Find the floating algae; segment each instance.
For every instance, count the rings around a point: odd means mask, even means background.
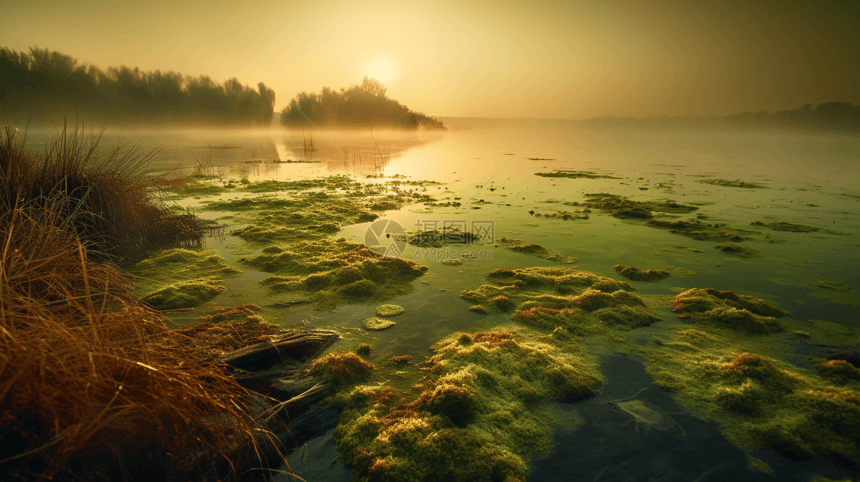
[[[763,257],[762,253],[752,248],[733,244],[721,244],[714,247],[718,251],[735,256],[747,258],[758,258]]]
[[[574,263],[578,260],[574,257],[564,255],[561,251],[553,250],[549,250],[539,245],[535,244],[525,243],[517,239],[503,238],[498,239],[498,245],[507,249],[520,253],[527,254],[541,258],[566,264]]]
[[[775,231],[800,233],[821,232],[837,235],[845,235],[842,233],[830,230],[824,230],[816,227],[800,224],[784,222],[777,222],[765,223],[761,221],[755,221],[750,223],[750,225],[764,227]]]
[[[405,310],[402,306],[391,304],[384,304],[386,305],[381,305],[376,308],[376,312],[377,316],[397,316],[403,313]]]
[[[579,211],[556,211],[545,213],[534,213],[534,217],[542,217],[554,219],[556,218],[564,220],[585,220],[589,219],[590,209]]]
[[[689,220],[681,220],[669,221],[653,219],[648,219],[645,224],[647,226],[667,230],[673,233],[689,237],[693,239],[704,241],[730,241],[739,242],[747,239],[752,232],[730,227],[725,225],[704,223],[697,220],[693,221]]]
[[[143,297],[141,300],[159,310],[167,310],[196,307],[214,298],[226,289],[219,279],[205,278],[195,279],[195,280],[175,282],[152,292]]]
[[[315,309],[329,309],[342,304],[371,299],[382,301],[411,291],[411,281],[423,274],[428,268],[408,260],[383,256],[360,244],[351,243],[342,238],[335,240],[299,242],[286,247],[272,246],[265,248],[262,255],[252,258],[243,258],[242,262],[259,270],[277,274],[261,280],[262,284],[277,292],[303,291],[309,294],[308,298]]]
[[[382,385],[359,386],[336,397],[344,410],[335,432],[338,458],[353,468],[353,478],[364,480],[441,480],[464,481],[523,480],[528,476],[528,459],[548,453],[551,445],[553,424],[550,402],[581,400],[595,395],[602,382],[591,360],[587,360],[581,347],[571,342],[558,342],[550,337],[531,337],[510,330],[455,334],[434,346],[435,355],[429,360],[428,375],[416,388],[422,391],[415,398]]]
[[[411,245],[421,247],[441,247],[447,245],[464,245],[473,244],[483,238],[480,234],[464,231],[457,227],[443,227],[445,228],[427,230],[394,235],[396,239],[406,242]]]
[[[578,179],[582,178],[589,179],[620,179],[622,178],[604,174],[600,174],[590,171],[559,170],[548,172],[539,172],[535,173],[536,176],[552,178],[569,178]]]
[[[681,318],[689,319],[698,323],[716,323],[737,330],[753,333],[769,333],[778,332],[784,330],[776,318],[790,315],[779,308],[769,304],[763,300],[746,295],[740,295],[730,291],[721,291],[711,288],[705,289],[693,288],[677,295],[672,304],[672,311]]]
[[[738,180],[730,181],[732,180],[718,179],[707,179],[703,180],[699,180],[696,182],[719,186],[728,187],[742,188],[755,189],[763,189],[767,187],[762,184],[758,183],[751,183]]]
[[[614,266],[614,270],[621,275],[633,281],[658,281],[670,276],[671,272],[660,269],[654,269],[642,270],[638,268],[619,264]]]
[[[215,250],[200,250],[179,248],[160,251],[152,254],[146,259],[134,265],[123,269],[134,276],[134,283],[137,293],[142,294],[151,293],[167,285],[181,281],[189,281],[202,278],[217,278],[221,279],[238,276],[243,272],[226,264],[223,258]]]
[[[651,219],[654,212],[679,214],[692,212],[698,210],[698,207],[679,204],[671,200],[653,201],[632,201],[623,196],[604,193],[592,193],[585,194],[586,200],[582,204],[590,208],[597,209],[617,218]]]
[[[670,418],[659,412],[656,407],[640,399],[642,394],[648,390],[645,388],[631,396],[620,400],[611,400],[606,402],[616,407],[633,418],[635,432],[639,435],[641,426],[645,435],[648,435],[652,427],[661,430],[666,431],[674,429],[678,429],[683,436],[686,436],[684,429]]]
[[[373,331],[379,331],[384,330],[391,327],[395,325],[396,323],[390,320],[385,319],[376,317],[372,317],[366,319],[362,321],[362,326],[366,329]]]
[[[860,470],[860,383],[853,378],[855,367],[837,360],[817,363],[815,371],[803,369],[780,360],[777,345],[741,332],[716,330],[711,326],[704,325],[696,328],[670,329],[672,342],[661,342],[659,348],[650,354],[647,366],[659,386],[676,393],[679,402],[705,417],[716,420],[723,426],[726,436],[743,450],[774,449],[789,460],[823,458],[850,471]]]
[[[498,269],[487,274],[490,282],[481,286],[476,290],[464,290],[460,296],[480,307],[477,311],[491,312],[498,311],[509,313],[514,320],[533,326],[550,330],[561,327],[573,333],[594,335],[612,329],[626,330],[632,328],[649,325],[661,319],[648,310],[644,301],[633,293],[634,288],[626,282],[600,276],[590,272],[560,267],[533,267],[513,270]]]

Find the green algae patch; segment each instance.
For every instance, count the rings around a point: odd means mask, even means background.
[[[345,408],[335,432],[338,458],[351,467],[355,480],[420,480],[484,481],[527,480],[530,458],[549,454],[554,424],[550,402],[581,400],[595,395],[603,381],[579,345],[505,330],[485,332],[455,334],[434,346],[434,354],[428,362],[427,375],[415,388],[420,391],[416,396],[395,391],[384,385],[359,386],[348,392],[342,392],[335,399]]]
[[[751,225],[764,227],[775,231],[792,232],[802,233],[817,232],[821,229],[806,225],[783,222],[779,222],[765,223],[761,221],[753,221]]]
[[[380,255],[361,244],[352,243],[342,238],[336,240],[316,241],[303,241],[287,246],[270,246],[263,249],[263,254],[252,258],[242,258],[242,262],[255,269],[276,274],[261,280],[261,284],[270,288],[274,293],[293,292],[305,292],[315,310],[330,309],[339,305],[366,301],[370,299],[383,301],[412,291],[411,282],[425,272],[429,268],[408,260]]]
[[[752,248],[744,246],[732,244],[721,244],[714,247],[717,250],[730,255],[747,258],[759,258],[764,257],[762,253]]]
[[[650,227],[667,230],[673,233],[689,237],[696,240],[721,242],[726,241],[730,241],[739,242],[748,239],[752,232],[730,227],[726,225],[703,223],[698,220],[681,220],[669,221],[665,220],[649,219],[645,224]]]
[[[502,237],[498,241],[498,245],[515,252],[526,254],[553,261],[565,264],[575,263],[578,260],[574,257],[564,255],[561,251],[553,250],[549,250],[537,244],[526,243],[520,240]]]
[[[730,291],[722,291],[710,288],[706,289],[693,288],[677,295],[672,304],[672,310],[678,317],[700,323],[715,323],[736,330],[752,333],[761,334],[784,331],[777,318],[789,315],[789,313],[760,299],[746,295],[740,295]]]
[[[584,210],[576,211],[566,211],[560,210],[544,213],[535,212],[533,215],[536,217],[542,217],[551,219],[572,220],[588,220],[590,211],[588,208]]]
[[[633,201],[623,196],[604,193],[585,194],[586,199],[582,204],[590,208],[597,209],[616,218],[627,219],[653,219],[653,212],[676,214],[690,213],[699,209],[698,207],[679,204],[671,200],[639,201]]]
[[[239,276],[243,272],[226,264],[223,258],[214,250],[206,250],[179,248],[153,252],[148,258],[134,265],[123,269],[134,276],[133,282],[137,293],[142,294],[151,293],[172,283],[203,278],[217,278],[221,279]]]
[[[660,347],[652,352],[646,365],[659,386],[674,392],[679,402],[706,418],[718,421],[731,441],[744,450],[773,449],[785,457],[794,460],[820,458],[850,470],[860,469],[860,382],[854,379],[855,368],[843,360],[819,361],[813,370],[803,369],[780,360],[777,354],[771,353],[777,345],[757,342],[740,333],[716,330],[709,327],[671,329],[671,341],[659,343]]]
[[[633,281],[658,281],[668,277],[672,274],[668,271],[660,269],[654,269],[642,270],[638,268],[630,266],[618,264],[612,268],[619,274]]]
[[[449,245],[467,245],[476,243],[482,239],[481,234],[461,230],[459,227],[445,227],[441,229],[434,229],[411,232],[404,234],[398,234],[394,237],[401,241],[405,241],[411,245],[421,247],[433,247],[437,248]]]
[[[323,381],[331,384],[336,387],[341,387],[345,385],[356,383],[366,380],[375,368],[372,364],[368,363],[357,354],[340,350],[335,350],[313,360],[310,366],[306,369],[307,374],[312,375]]]
[[[498,311],[509,314],[513,320],[545,330],[552,330],[559,327],[578,335],[610,335],[614,332],[650,325],[661,318],[648,309],[644,300],[631,292],[635,290],[629,283],[605,277],[586,271],[563,267],[533,267],[511,270],[498,269],[487,274],[488,282],[475,290],[464,290],[459,297],[471,302],[485,312]]]
[[[235,220],[249,226],[231,233],[248,242],[264,244],[322,239],[335,233],[346,225],[369,222],[378,218],[381,212],[397,209],[409,204],[432,202],[434,198],[426,194],[426,186],[433,183],[415,183],[404,181],[390,181],[383,184],[358,182],[344,176],[333,176],[325,178],[297,181],[263,181],[250,184],[240,190],[256,193],[268,193],[261,196],[212,201],[204,204],[207,211],[232,212]]]
[[[696,182],[719,186],[726,187],[742,188],[751,189],[764,189],[768,187],[764,185],[759,183],[754,183],[746,182],[738,180],[712,179],[706,179],[702,180],[699,180]]]
[[[850,286],[843,283],[825,280],[820,280],[815,284],[819,287],[830,290],[839,291],[847,291],[852,290]]]
[[[376,312],[377,316],[397,316],[405,312],[405,310],[402,306],[391,304],[384,304],[386,305],[381,305],[376,308]]]
[[[143,297],[141,300],[159,310],[167,310],[196,307],[214,298],[226,289],[218,279],[203,278],[195,280],[183,281],[170,284],[155,291]]]
[[[204,197],[220,195],[235,189],[236,185],[229,181],[208,181],[192,176],[176,179],[157,178],[153,180],[154,185],[164,192],[169,200],[177,200],[192,197]]]
[[[366,319],[362,321],[362,325],[365,329],[373,331],[378,331],[387,329],[397,324],[393,321],[376,317],[372,317]]]
[[[447,259],[444,259],[440,262],[444,265],[449,266],[459,266],[463,264],[464,263],[462,259],[458,258],[451,258]]]
[[[622,179],[622,178],[605,174],[599,174],[592,171],[557,170],[549,172],[541,172],[535,173],[536,176],[552,178],[590,179]]]

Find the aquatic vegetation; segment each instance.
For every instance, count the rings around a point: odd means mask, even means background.
[[[553,250],[549,250],[539,245],[535,244],[525,243],[521,240],[502,237],[498,240],[497,244],[502,247],[520,253],[527,254],[541,258],[566,264],[574,263],[578,260],[574,257],[564,255],[561,251]]]
[[[747,258],[754,258],[763,257],[763,254],[757,250],[749,247],[732,244],[721,244],[714,247],[716,250],[736,256]]]
[[[589,219],[590,208],[580,211],[565,211],[559,210],[551,212],[545,213],[533,212],[534,217],[541,217],[553,219],[557,218],[564,220],[585,220]]]
[[[693,212],[699,209],[698,207],[679,204],[671,200],[639,201],[633,201],[623,196],[604,193],[592,193],[585,194],[586,200],[582,204],[590,208],[597,209],[617,218],[628,218],[649,219],[653,217],[652,212],[680,214]]]
[[[142,301],[160,310],[167,310],[196,307],[214,298],[226,289],[221,283],[221,279],[201,278],[193,280],[176,282],[163,287],[143,297]]]
[[[411,245],[421,247],[440,247],[451,244],[458,245],[464,245],[473,244],[481,239],[481,235],[473,232],[466,232],[457,227],[444,227],[441,229],[434,229],[414,232],[410,232],[405,234],[395,235],[397,239],[405,241]]]
[[[581,347],[567,343],[564,348],[514,331],[497,331],[455,334],[437,344],[427,370],[428,374],[417,387],[421,392],[414,398],[381,385],[359,386],[336,397],[344,410],[335,433],[338,458],[350,465],[357,480],[440,480],[467,481],[526,480],[528,473],[528,459],[549,452],[553,426],[549,403],[555,400],[581,400],[595,395],[602,382],[591,361],[585,358]]]
[[[672,310],[679,317],[699,323],[716,323],[737,330],[758,334],[778,332],[783,330],[777,319],[791,314],[760,299],[745,295],[741,295],[728,291],[721,291],[710,288],[706,289],[693,288],[677,295],[672,304]]]
[[[475,304],[469,310],[489,313],[495,311],[510,313],[511,318],[522,323],[549,330],[561,327],[572,333],[581,334],[593,334],[618,329],[625,330],[641,326],[646,326],[660,320],[658,316],[647,309],[644,301],[633,293],[634,289],[629,283],[600,276],[590,272],[569,268],[534,267],[512,270],[499,269],[486,274],[489,282],[474,290],[465,290],[459,296]]]
[[[630,266],[618,264],[614,266],[613,269],[622,276],[634,281],[658,281],[670,276],[670,272],[662,269],[649,269],[646,271]]]
[[[712,179],[703,179],[696,182],[719,186],[728,187],[742,188],[753,189],[763,189],[767,187],[762,184],[758,183],[751,183],[738,180]]]
[[[242,258],[242,262],[256,269],[276,274],[261,280],[261,284],[268,286],[274,292],[289,292],[302,291],[309,294],[308,298],[315,309],[329,309],[339,305],[372,299],[382,301],[409,292],[412,288],[410,283],[429,268],[408,260],[380,255],[361,244],[352,243],[341,237],[337,240],[315,241],[303,241],[285,247],[271,246],[263,249],[263,254],[253,258]]]
[[[147,294],[173,283],[194,280],[202,278],[214,278],[221,279],[239,276],[242,271],[227,265],[223,258],[214,250],[189,249],[185,248],[173,248],[152,253],[145,259],[132,266],[126,267],[125,271],[134,276],[133,282],[136,288],[136,293]]]
[[[381,305],[376,308],[376,314],[379,316],[397,316],[403,313],[405,310],[402,306],[390,304],[384,304],[386,305]]]
[[[362,343],[357,347],[355,351],[358,355],[366,357],[370,355],[372,349],[371,345],[366,343]]]
[[[378,331],[386,329],[391,327],[397,324],[393,321],[376,317],[372,317],[366,319],[362,321],[362,326],[366,329],[374,331]]]
[[[717,242],[728,241],[739,242],[748,239],[752,232],[730,227],[725,225],[705,223],[699,221],[683,220],[667,221],[663,220],[649,219],[645,224],[650,227],[668,230],[673,233],[689,237],[693,239],[704,241],[713,241]]]
[[[402,355],[400,356],[396,356],[392,357],[387,361],[391,364],[396,365],[409,364],[413,358],[411,355]]]
[[[728,438],[743,449],[774,449],[784,457],[794,460],[822,458],[853,471],[860,469],[860,383],[853,377],[856,369],[843,360],[819,360],[816,366],[817,373],[780,360],[776,357],[742,348],[746,344],[744,334],[727,331],[715,331],[706,326],[694,328],[672,329],[671,342],[659,342],[659,348],[650,355],[648,366],[658,385],[675,392],[680,402],[706,417],[717,420],[723,427]],[[759,349],[767,350],[770,345],[760,344]]]
[[[620,179],[622,178],[604,174],[600,174],[590,171],[559,170],[548,172],[539,172],[535,173],[536,176],[554,178],[568,178],[577,179],[581,178],[590,179]]]
[[[755,221],[750,223],[750,225],[764,227],[776,231],[801,233],[818,232],[823,232],[831,234],[841,235],[841,233],[829,230],[823,230],[819,228],[806,225],[784,222],[777,222],[765,223],[761,221]]]
[[[341,386],[366,380],[375,367],[356,354],[340,350],[335,350],[313,360],[305,372],[333,385],[337,386]]]
[[[847,291],[852,290],[850,286],[843,283],[825,280],[820,280],[815,284],[819,287],[826,289],[837,291]]]
[[[448,266],[459,266],[463,264],[463,260],[460,258],[450,258],[446,259],[442,259],[441,264]]]

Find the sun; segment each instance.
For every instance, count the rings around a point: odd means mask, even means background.
[[[389,83],[397,77],[397,67],[390,59],[383,57],[377,57],[370,60],[365,67],[365,76],[378,80],[384,84]]]

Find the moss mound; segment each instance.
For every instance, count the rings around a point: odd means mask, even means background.
[[[565,349],[512,331],[500,330],[451,336],[434,347],[435,353],[429,362],[428,375],[419,385],[420,394],[413,399],[383,386],[360,386],[337,397],[344,409],[336,434],[338,457],[353,468],[353,476],[362,480],[421,480],[484,481],[525,480],[529,474],[527,462],[531,457],[548,454],[553,426],[549,403],[554,400],[579,400],[595,395],[602,382],[591,362],[585,360],[579,347],[572,344]]]
[[[789,315],[789,313],[760,299],[745,295],[739,295],[730,291],[721,291],[710,288],[706,289],[693,288],[677,295],[672,304],[672,310],[681,318],[689,319],[696,322],[706,322],[717,323],[733,329],[758,334],[778,332],[783,330],[776,318]]]
[[[489,282],[474,290],[465,290],[459,296],[475,304],[469,310],[488,313],[494,311],[509,312],[514,320],[540,328],[550,330],[560,327],[577,334],[595,334],[616,329],[627,329],[648,325],[660,320],[658,316],[647,309],[644,301],[633,293],[634,289],[629,283],[600,276],[591,272],[561,267],[533,267],[513,270],[496,270],[486,274]]]
[[[738,180],[712,179],[706,179],[702,180],[698,180],[697,182],[713,185],[725,187],[745,188],[750,189],[763,189],[767,187],[762,184],[758,183],[751,183]]]
[[[375,367],[364,360],[357,354],[340,350],[335,350],[320,357],[313,360],[307,371],[307,373],[336,386],[340,386],[361,381],[366,380],[370,373]]]
[[[621,275],[633,281],[658,281],[670,276],[669,271],[658,269],[649,269],[646,271],[630,266],[618,264],[614,266],[614,270]]]
[[[391,327],[395,325],[395,322],[385,319],[376,317],[372,317],[366,319],[362,321],[362,326],[366,329],[374,331],[378,331],[386,329]]]
[[[304,241],[285,247],[271,246],[264,249],[262,255],[252,258],[244,258],[242,262],[258,270],[277,274],[261,280],[262,284],[270,287],[273,292],[283,292],[302,291],[308,293],[314,309],[329,309],[342,304],[353,303],[358,299],[386,300],[407,293],[412,289],[411,282],[429,268],[404,259],[382,256],[362,245],[349,242],[342,238],[337,240],[315,241]]]
[[[747,258],[753,258],[764,257],[759,251],[749,247],[732,244],[723,244],[713,247],[717,250],[735,256]]]
[[[653,217],[652,212],[671,213],[689,213],[698,210],[698,207],[679,204],[671,200],[641,201],[633,201],[623,196],[604,193],[592,193],[585,194],[586,200],[583,204],[591,208],[597,209],[614,217],[620,218],[649,219]]]
[[[554,178],[569,178],[578,179],[582,178],[589,179],[620,179],[622,178],[604,174],[600,174],[590,171],[555,170],[550,172],[541,172],[535,173],[536,176]]]
[[[520,253],[522,253],[557,262],[567,264],[575,263],[578,260],[574,257],[564,255],[561,251],[553,250],[549,250],[539,245],[535,244],[525,243],[517,239],[503,238],[498,239],[498,245],[507,249]]]
[[[167,310],[197,307],[214,298],[226,289],[221,283],[221,279],[201,278],[194,280],[176,282],[159,289],[143,297],[141,300],[159,310]]]
[[[397,316],[405,312],[405,310],[402,306],[390,304],[384,304],[386,305],[381,305],[376,308],[376,314],[379,316]]]
[[[189,281],[204,278],[217,278],[221,279],[239,276],[243,272],[226,264],[223,258],[214,250],[206,250],[179,248],[153,252],[149,257],[132,266],[125,268],[127,272],[133,275],[137,293],[151,293],[167,285],[181,281]]]
[[[709,418],[713,418],[722,424],[728,437],[742,449],[774,449],[790,460],[821,458],[853,471],[860,469],[860,381],[854,377],[855,368],[843,360],[823,360],[815,367],[817,372],[803,369],[759,352],[749,351],[743,334],[713,331],[706,326],[673,330],[672,342],[661,343],[661,347],[650,356],[649,369],[660,386],[676,392],[680,402]]]

